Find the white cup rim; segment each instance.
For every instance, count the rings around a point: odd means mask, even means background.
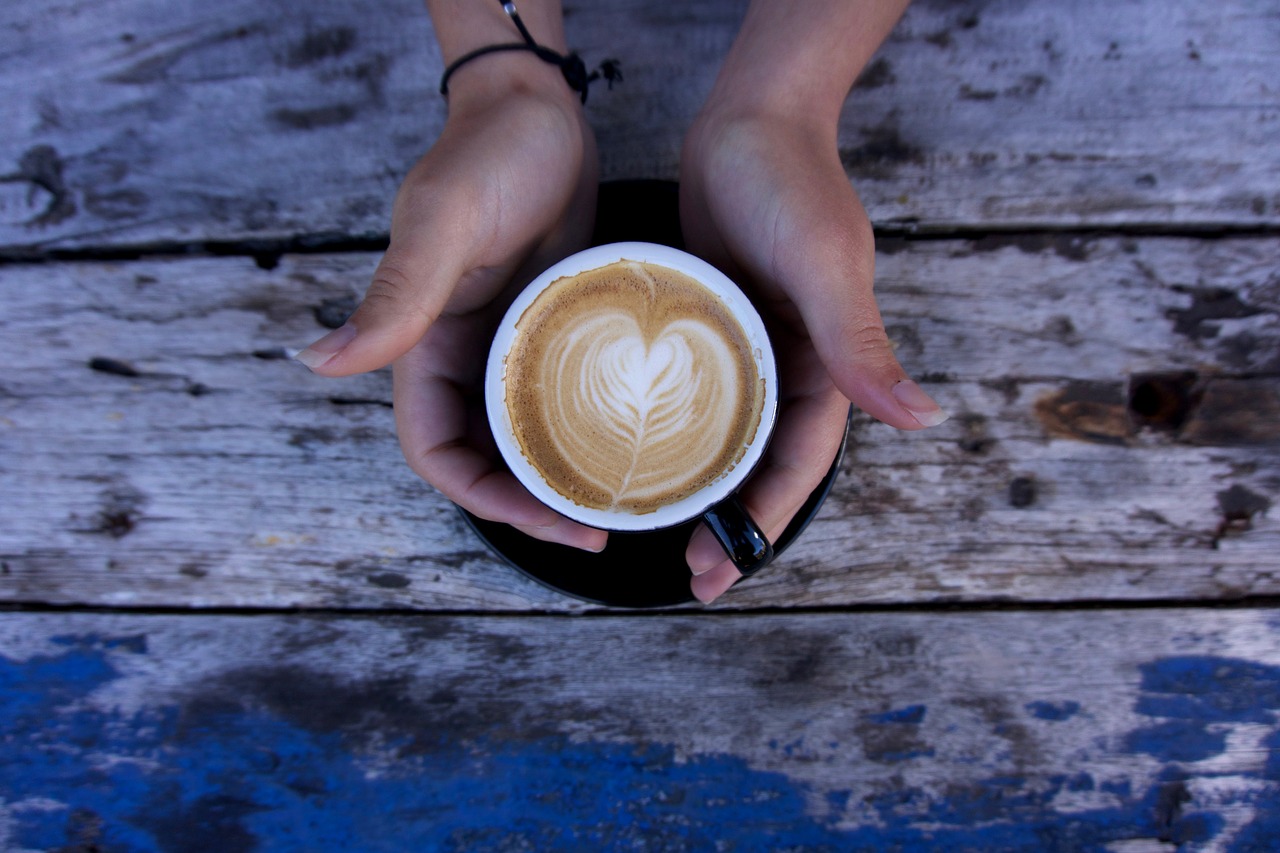
[[[690,253],[660,244],[640,242],[622,242],[593,247],[570,256],[548,268],[529,283],[508,308],[494,336],[485,372],[485,402],[491,431],[500,452],[514,475],[539,501],[563,515],[588,526],[615,531],[644,531],[673,526],[696,518],[737,491],[757,466],[770,440],[776,419],[778,400],[778,376],[775,356],[764,324],[754,306],[738,286],[717,268]],[[525,457],[517,439],[505,401],[504,375],[506,353],[511,349],[517,335],[516,324],[540,292],[559,279],[625,260],[654,264],[683,272],[706,286],[727,305],[747,333],[755,355],[757,368],[765,383],[765,398],[755,437],[734,467],[693,495],[648,513],[639,514],[598,509],[577,504],[552,488]]]

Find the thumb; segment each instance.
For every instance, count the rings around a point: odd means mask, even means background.
[[[434,260],[445,255],[433,252],[426,246],[417,247],[393,241],[376,268],[372,281],[361,304],[345,323],[298,353],[296,359],[318,374],[329,376],[343,376],[374,370],[389,364],[414,346],[444,309],[459,274],[452,266]]]
[[[790,290],[817,352],[838,390],[856,406],[886,424],[905,430],[916,430],[941,424],[949,415],[911,378],[897,361],[872,291],[874,275],[874,242],[868,233],[866,240],[834,240],[825,244],[835,251],[810,255]]]
[[[837,304],[818,309],[816,318],[806,321],[819,356],[840,392],[863,411],[891,426],[905,430],[916,430],[938,425],[948,419],[948,415],[906,372],[897,361],[875,305],[858,307],[854,306]]]

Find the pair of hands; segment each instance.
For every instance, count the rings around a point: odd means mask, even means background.
[[[552,262],[587,246],[592,231],[598,176],[594,137],[576,100],[520,89],[497,99],[454,103],[440,139],[406,177],[394,204],[390,244],[363,302],[347,323],[297,356],[317,373],[340,377],[393,364],[394,411],[402,449],[412,469],[451,500],[479,517],[511,524],[534,538],[591,550],[603,549],[607,534],[563,518],[538,502],[503,468],[488,428],[481,385],[491,332],[520,287]],[[871,226],[839,163],[833,130],[775,116],[720,112],[709,104],[687,134],[681,161],[680,210],[687,250],[720,267],[752,295],[768,323],[780,366],[780,411],[771,448],[741,497],[771,541],[776,539],[825,474],[843,436],[850,401],[891,426],[911,430],[938,423],[946,416],[906,375],[893,356],[872,292],[874,244]],[[707,529],[698,528],[687,549],[694,595],[708,603],[729,588],[740,576]]]

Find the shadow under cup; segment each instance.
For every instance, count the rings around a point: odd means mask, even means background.
[[[689,585],[690,573],[683,557],[690,538],[701,520],[701,507],[694,507],[695,517],[655,529],[611,531],[607,548],[599,555],[534,539],[507,525],[486,521],[463,510],[466,519],[478,535],[513,568],[556,591],[588,602],[610,606],[641,608],[670,606],[694,601]],[[654,242],[680,249],[676,184],[664,182],[628,182],[601,186],[595,245],[632,240]],[[754,566],[746,572],[751,575],[792,543],[820,508],[836,475],[844,448],[843,443],[827,475],[771,549],[763,536],[752,537],[750,521],[744,526],[738,514],[746,516],[735,496],[741,485],[729,483],[714,499],[716,507],[709,512],[706,521],[726,548],[739,548],[738,565]],[[595,526],[615,528],[608,521]],[[660,258],[651,262],[664,265]]]

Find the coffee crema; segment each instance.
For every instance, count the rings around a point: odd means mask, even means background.
[[[523,455],[555,491],[576,503],[590,508],[644,514],[689,497],[734,468],[756,436],[766,395],[749,337],[723,301],[708,288],[683,273],[655,264],[624,260],[555,281],[539,294],[518,320],[516,340],[505,361],[506,407]]]

